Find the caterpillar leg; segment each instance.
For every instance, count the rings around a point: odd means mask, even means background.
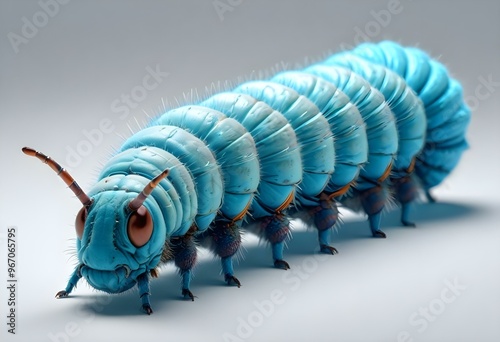
[[[187,234],[181,237],[171,239],[172,252],[174,257],[174,261],[179,270],[179,272],[182,278],[182,295],[186,298],[190,298],[193,302],[195,297],[190,290],[190,284],[192,276],[192,270],[196,262],[197,256],[197,251],[193,236],[195,229],[191,228]]]
[[[402,203],[401,214],[401,222],[404,226],[411,227],[416,227],[416,224],[413,222],[409,220],[409,217],[413,207],[412,202],[407,202],[409,203]]]
[[[426,197],[428,201],[428,202],[433,203],[437,202],[436,201],[435,197],[431,194],[429,189],[428,188],[425,192]]]
[[[56,293],[55,298],[59,299],[60,298],[67,297],[72,291],[76,286],[79,280],[81,279],[82,275],[80,271],[82,265],[78,265],[70,278],[66,287],[65,290],[62,290]]]
[[[261,227],[263,230],[266,239],[271,243],[272,249],[272,253],[275,267],[286,270],[290,268],[289,264],[283,259],[284,242],[288,235],[290,234],[289,221],[282,213],[277,213],[272,216],[264,217],[261,222]]]
[[[411,179],[410,174],[402,178],[392,179],[393,186],[395,190],[396,199],[400,202],[401,206],[401,222],[404,226],[415,227],[416,225],[409,218],[412,208],[412,202],[416,199],[418,192],[417,186],[413,180]]]
[[[221,264],[224,275],[224,279],[228,285],[235,285],[239,288],[241,285],[241,281],[240,283],[239,279],[234,276],[233,264],[232,257],[224,257],[222,258],[221,259]]]
[[[377,213],[368,215],[368,218],[373,237],[380,238],[386,238],[386,234],[380,229],[381,215],[381,211]]]
[[[232,259],[238,250],[241,244],[240,226],[235,222],[220,221],[216,222],[213,228],[209,230],[210,238],[213,240],[211,245],[213,250],[221,259],[221,265],[225,280],[228,285],[235,285],[239,287],[241,286],[240,281],[234,276],[233,263]]]
[[[360,197],[363,208],[368,216],[370,227],[373,236],[379,238],[386,238],[386,234],[380,229],[381,215],[382,210],[384,206],[385,200],[385,196],[384,189],[379,185],[361,192]]]
[[[147,273],[143,273],[137,277],[137,285],[139,289],[140,298],[142,303],[142,309],[149,315],[153,313],[153,311],[151,307],[149,298],[150,296],[150,288],[148,275]]]
[[[318,229],[318,239],[321,253],[330,254],[334,255],[338,253],[337,249],[331,246],[330,245],[332,228],[336,224],[338,217],[338,209],[335,200],[329,198],[326,194],[322,193],[320,199],[319,205],[315,207],[310,207],[308,211],[312,216],[315,227]]]

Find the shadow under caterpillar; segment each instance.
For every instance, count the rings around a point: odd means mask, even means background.
[[[79,262],[65,289],[56,294],[57,298],[68,296],[82,276],[94,288],[110,293],[119,293],[138,285],[143,310],[149,314],[153,313],[150,303],[150,277],[157,277],[157,266],[173,260],[182,277],[182,295],[193,300],[190,284],[198,243],[208,246],[221,260],[223,274],[228,284],[240,286],[240,281],[235,277],[232,259],[241,245],[240,229],[244,228],[254,231],[270,243],[275,267],[287,270],[289,266],[283,256],[284,244],[290,233],[289,218],[297,217],[316,227],[321,252],[333,254],[338,252],[330,243],[330,234],[338,218],[337,203],[366,212],[373,237],[386,238],[380,227],[381,211],[392,198],[402,207],[401,223],[411,227],[410,207],[421,191],[432,201],[429,190],[440,183],[454,169],[467,145],[465,134],[470,118],[470,111],[465,104],[460,84],[449,76],[445,67],[417,48],[406,48],[388,41],[376,44],[366,43],[299,71],[284,71],[267,80],[247,82],[230,91],[216,94],[201,102],[170,110],[155,119],[145,128],[127,139],[119,151],[104,166],[94,187],[86,193],[59,164],[42,153],[26,147],[22,151],[48,164],[72,190],[83,205],[76,218],[77,254]]]

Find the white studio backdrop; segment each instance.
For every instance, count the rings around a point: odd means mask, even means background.
[[[203,341],[499,341],[500,334],[499,218],[499,147],[500,29],[500,3],[496,1],[253,1],[228,0],[184,1],[70,1],[66,0],[8,1],[0,3],[0,120],[1,138],[0,247],[2,288],[0,306],[4,321],[0,339],[8,341],[134,341],[140,339]],[[438,203],[418,205],[413,216],[418,226],[414,229],[399,226],[397,210],[382,218],[387,240],[372,239],[364,216],[342,211],[344,222],[334,235],[334,246],[341,252],[333,257],[317,254],[316,234],[295,221],[293,238],[288,244],[286,259],[293,268],[285,272],[271,267],[271,250],[247,233],[241,260],[235,265],[236,275],[244,285],[240,288],[224,286],[218,260],[202,249],[191,288],[197,300],[185,302],[180,295],[180,280],[173,266],[165,267],[152,285],[153,316],[142,314],[137,290],[113,296],[95,292],[83,281],[69,299],[55,300],[55,293],[64,288],[74,265],[74,219],[80,204],[51,170],[21,153],[21,147],[30,146],[46,153],[65,166],[85,189],[91,187],[103,163],[132,131],[138,131],[151,115],[160,114],[165,103],[183,102],[195,93],[206,96],[205,88],[226,89],[225,81],[235,85],[239,80],[313,61],[366,40],[377,41],[387,39],[419,47],[441,61],[462,84],[473,115],[468,135],[470,146],[454,173],[434,191]],[[16,335],[9,333],[8,244],[8,227],[16,227]]]

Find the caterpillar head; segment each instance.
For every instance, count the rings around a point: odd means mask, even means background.
[[[80,264],[78,270],[92,287],[110,293],[118,293],[128,290],[136,284],[139,275],[153,271],[160,260],[164,245],[166,229],[162,219],[161,211],[156,202],[148,197],[161,180],[168,175],[169,169],[163,172],[139,190],[127,188],[118,185],[123,177],[109,177],[98,184],[94,194],[88,197],[69,174],[57,163],[45,155],[30,148],[23,148],[23,152],[29,155],[34,156],[50,166],[62,178],[83,204],[77,215],[75,223],[77,239],[77,251]]]
[[[77,236],[77,243],[78,257],[81,263],[80,273],[94,288],[111,293],[123,292],[134,286],[139,275],[154,269],[160,260],[165,238],[165,229],[161,219],[161,211],[154,200],[148,200],[149,195],[160,181],[169,174],[167,169],[146,185],[139,194],[132,189],[117,185],[112,183],[123,183],[123,176],[112,176],[101,180],[101,186],[106,190],[98,192],[92,196],[90,205],[84,205],[77,215],[75,225]]]

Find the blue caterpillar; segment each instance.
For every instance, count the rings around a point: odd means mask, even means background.
[[[247,82],[230,91],[216,94],[198,103],[170,110],[153,120],[149,126],[130,137],[104,167],[95,186],[86,194],[60,165],[42,153],[26,147],[22,151],[45,162],[64,180],[83,205],[76,218],[77,252],[79,263],[64,290],[57,293],[56,298],[68,296],[82,276],[94,288],[110,293],[120,293],[138,285],[143,310],[149,315],[153,312],[150,303],[150,277],[157,277],[157,268],[165,262],[174,261],[182,276],[182,296],[193,299],[190,283],[199,243],[209,247],[220,258],[226,284],[241,286],[234,274],[232,259],[241,245],[241,228],[254,231],[270,243],[275,267],[285,269],[290,268],[283,256],[284,244],[290,234],[289,219],[296,217],[317,228],[320,251],[329,254],[337,253],[330,240],[330,234],[338,219],[338,203],[366,212],[373,237],[386,238],[380,227],[381,213],[389,201],[395,200],[402,208],[401,221],[404,226],[414,226],[409,217],[411,204],[422,192],[432,201],[429,190],[439,184],[454,169],[467,145],[465,134],[470,118],[470,111],[464,103],[461,85],[449,76],[444,66],[416,48],[406,48],[392,42],[364,43],[351,51],[335,54],[326,60],[299,71],[283,71],[268,80]]]

